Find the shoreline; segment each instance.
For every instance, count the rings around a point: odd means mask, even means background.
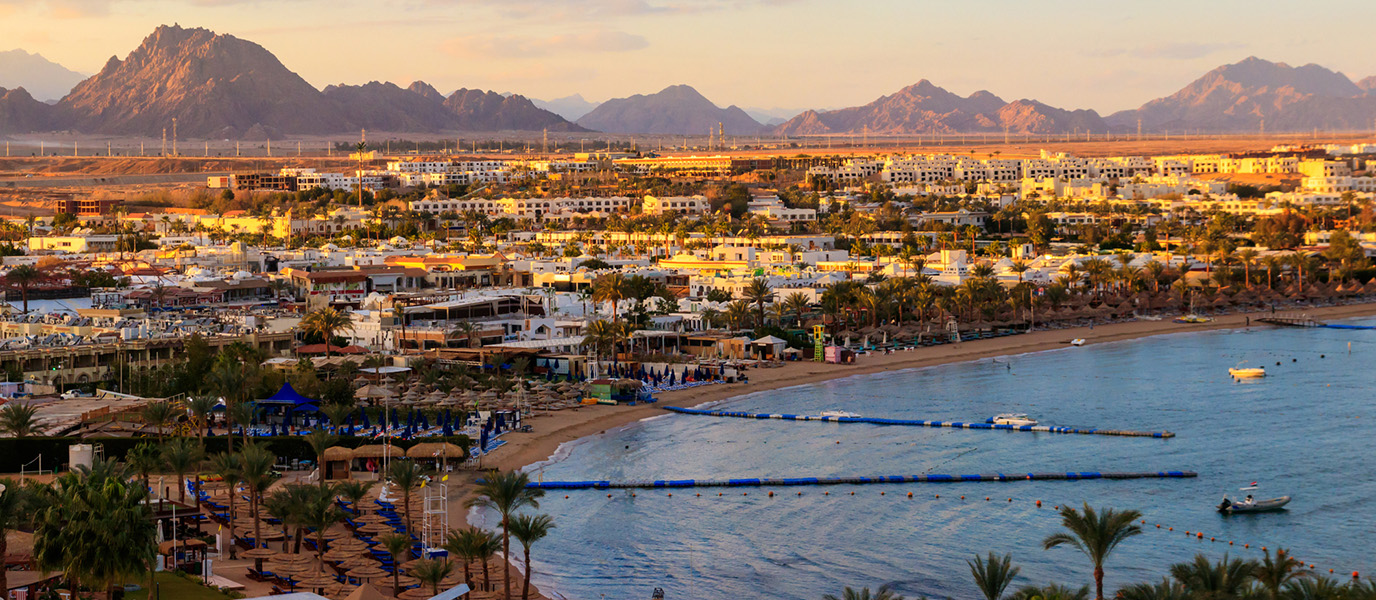
[[[739,396],[851,377],[1068,348],[1070,339],[1083,338],[1086,345],[1133,340],[1169,334],[1245,328],[1250,318],[1270,316],[1269,310],[1223,315],[1207,323],[1183,324],[1164,319],[1159,321],[1137,320],[1101,325],[1037,331],[1005,337],[899,351],[892,354],[871,354],[859,357],[855,365],[837,365],[804,361],[787,363],[777,368],[755,368],[748,371],[750,382],[745,384],[718,384],[661,393],[656,403],[633,406],[590,405],[578,409],[528,417],[526,421],[534,430],[529,433],[512,432],[503,436],[507,443],[484,459],[484,468],[521,469],[555,459],[566,444],[621,428],[650,417],[665,415],[664,406],[687,407],[726,400]],[[1332,320],[1376,315],[1376,302],[1307,309],[1304,313],[1314,318]],[[1250,327],[1274,327],[1266,324],[1254,324]]]

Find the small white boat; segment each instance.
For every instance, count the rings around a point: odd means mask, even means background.
[[[1087,341],[1083,338],[1076,338],[1068,342],[1073,346],[1083,346]]]
[[[1266,376],[1266,372],[1264,367],[1245,368],[1241,367],[1229,368],[1229,373],[1231,377],[1240,379],[1245,378],[1260,378]]]
[[[1291,500],[1291,496],[1284,496],[1263,500],[1254,498],[1252,494],[1248,493],[1245,498],[1235,501],[1225,495],[1222,501],[1217,507],[1218,511],[1225,514],[1233,514],[1267,512],[1282,510]],[[1255,485],[1241,488],[1239,492],[1252,492],[1260,489]]]
[[[1038,421],[1029,417],[1028,415],[1020,413],[1007,413],[994,416],[985,422],[998,425],[1029,426],[1034,426],[1038,424]]]
[[[850,412],[838,410],[828,410],[820,413],[820,416],[824,417],[843,418],[858,418],[862,415]]]

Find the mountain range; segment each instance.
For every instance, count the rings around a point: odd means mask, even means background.
[[[607,100],[577,121],[578,125],[589,129],[613,133],[628,133],[697,135],[724,130],[730,135],[758,134],[762,126],[741,109],[733,105],[726,108],[720,108],[688,85],[674,85],[652,94]]]
[[[473,89],[459,89],[446,96],[422,80],[404,87],[388,82],[329,86],[320,91],[281,63],[271,52],[252,42],[202,29],[161,25],[122,60],[112,56],[98,73],[76,83],[81,76],[39,56],[22,51],[0,52],[0,135],[49,131],[154,137],[175,131],[180,138],[262,139],[295,135],[333,134],[367,129],[399,133],[527,131],[632,133],[699,136],[722,127],[728,136],[758,135],[795,136],[843,134],[907,135],[1009,132],[1047,134],[1071,132],[1143,131],[1264,132],[1324,130],[1368,130],[1376,125],[1376,75],[1355,82],[1344,74],[1313,64],[1294,67],[1253,57],[1214,69],[1175,93],[1105,117],[1092,110],[1066,110],[1031,99],[1006,100],[984,90],[963,97],[924,80],[861,106],[829,110],[807,110],[779,124],[777,115],[769,115],[767,126],[736,105],[721,107],[687,85],[672,85],[658,92],[592,103],[577,94],[549,101]]]

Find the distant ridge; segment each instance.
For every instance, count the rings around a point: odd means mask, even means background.
[[[26,132],[58,129],[97,134],[159,136],[165,128],[183,138],[259,139],[294,134],[330,134],[366,128],[402,132],[529,130],[579,131],[578,127],[559,116],[536,107],[519,94],[506,98],[487,92],[462,90],[461,98],[443,97],[431,85],[417,81],[405,89],[389,82],[372,82],[362,85],[334,85],[318,91],[258,44],[199,28],[160,26],[123,60],[112,56],[100,72],[80,83],[54,107],[37,107],[20,95],[0,100],[0,132]],[[491,96],[497,100],[476,101],[474,95]]]
[[[70,92],[72,88],[87,77],[83,74],[76,72],[35,53],[30,53],[20,49],[0,52],[0,87],[13,89],[23,86],[32,96],[41,101],[56,101]]]
[[[705,135],[710,131],[717,131],[719,123],[723,126],[727,135],[755,135],[763,126],[735,105],[720,108],[688,85],[673,85],[653,94],[608,100],[577,121],[579,125],[595,130],[613,133],[628,133]]]
[[[1009,131],[1019,133],[1058,133],[1075,129],[1107,131],[1108,125],[1092,110],[1067,111],[1032,100],[1020,100],[1009,103],[989,92],[981,90],[963,98],[924,79],[891,95],[881,97],[866,105],[823,112],[807,111],[774,128],[773,133],[781,136],[872,133],[877,135],[908,134],[949,134],[971,132]]]
[[[1371,129],[1376,113],[1376,98],[1368,94],[1368,89],[1376,82],[1376,78],[1368,78],[1360,84],[1354,83],[1345,75],[1314,64],[1294,67],[1253,57],[1214,69],[1172,95],[1150,101],[1138,108],[1113,114],[1107,120],[1123,129],[1135,129],[1139,118],[1145,130],[1201,130],[1209,132],[1260,131],[1263,123],[1267,132],[1304,131],[1315,129]]]

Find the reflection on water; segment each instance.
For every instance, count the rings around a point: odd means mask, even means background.
[[[654,587],[664,587],[668,598],[816,598],[844,587],[893,584],[902,595],[975,596],[964,561],[977,553],[1011,552],[1023,571],[1018,583],[1087,583],[1091,574],[1083,558],[1070,549],[1040,550],[1040,540],[1058,529],[1052,506],[1066,503],[1141,509],[1148,521],[1176,527],[1175,532],[1154,529],[1124,545],[1108,565],[1107,588],[1160,578],[1170,563],[1189,559],[1196,552],[1258,556],[1257,546],[1286,547],[1323,570],[1372,572],[1376,524],[1376,480],[1368,463],[1376,409],[1370,400],[1376,331],[1261,329],[1248,331],[1185,334],[848,379],[745,396],[722,404],[734,410],[815,414],[830,409],[905,419],[980,420],[1002,412],[1024,412],[1049,425],[1175,431],[1179,437],[1169,440],[667,416],[578,442],[565,457],[537,469],[543,479],[653,479],[1055,471],[1195,470],[1201,477],[1190,480],[912,484],[777,489],[771,499],[765,490],[658,490],[550,492],[541,506],[559,525],[535,550],[536,581],[571,599],[646,598]],[[1223,494],[1260,480],[1263,494],[1295,496],[1288,512],[1222,517],[1213,508]],[[1226,370],[1244,360],[1272,373],[1264,380],[1234,383]],[[1205,540],[1187,539],[1183,531],[1204,531]]]

